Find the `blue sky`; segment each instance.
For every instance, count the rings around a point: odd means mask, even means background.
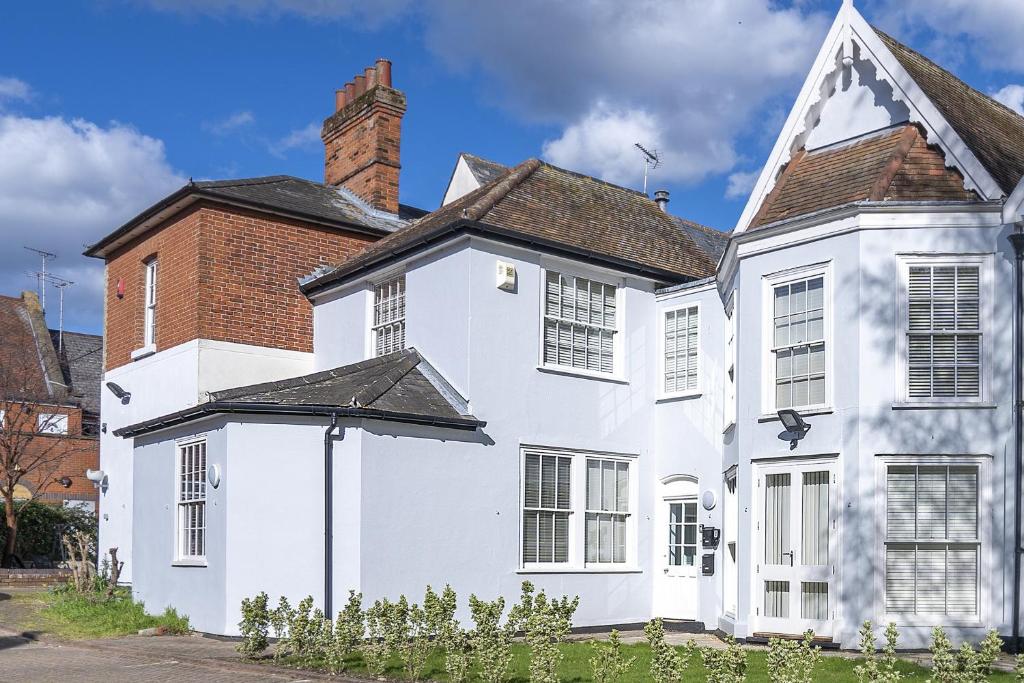
[[[642,164],[631,143],[638,141],[658,148],[666,162],[652,177],[651,189],[669,188],[674,212],[719,228],[731,228],[745,201],[743,191],[763,161],[840,2],[769,2],[765,0],[646,0],[625,4],[604,0],[500,2],[381,0],[371,7],[348,0],[107,0],[87,2],[7,4],[0,36],[0,293],[12,295],[35,284],[24,273],[36,265],[24,245],[59,253],[51,268],[76,282],[69,295],[67,328],[100,331],[102,306],[99,264],[78,256],[82,248],[188,179],[290,174],[315,179],[323,177],[318,125],[333,109],[333,90],[381,55],[394,61],[394,84],[408,95],[409,109],[403,123],[401,195],[403,203],[436,208],[458,152],[465,150],[509,164],[533,156],[638,188]],[[974,86],[1024,107],[1024,50],[1012,36],[1024,34],[1024,4],[1013,0],[865,0],[856,4],[867,17],[950,68]]]

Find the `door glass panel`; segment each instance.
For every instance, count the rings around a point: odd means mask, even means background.
[[[669,503],[669,546],[668,557],[670,566],[694,566],[697,550],[697,515],[696,502],[685,501],[677,503]]]
[[[801,619],[826,620],[828,617],[828,582],[801,582]]]
[[[765,563],[770,565],[789,564],[791,560],[790,551],[790,473],[766,475],[765,532]]]
[[[789,618],[790,585],[788,581],[765,581],[765,600],[764,613],[766,617]]]
[[[829,471],[804,472],[802,476],[802,522],[801,565],[828,565],[829,538]]]

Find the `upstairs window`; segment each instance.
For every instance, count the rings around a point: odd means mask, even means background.
[[[204,560],[206,552],[205,539],[206,467],[206,440],[178,445],[177,501],[177,560]]]
[[[774,377],[774,409],[823,406],[826,402],[825,277],[823,273],[772,285],[771,291],[772,323],[770,352]]]
[[[698,306],[669,310],[664,313],[664,364],[663,393],[668,394],[678,394],[697,391],[698,385],[699,315]]]
[[[980,399],[982,395],[981,269],[979,263],[926,263],[918,261],[908,264],[906,275],[906,387],[908,400],[944,401]]]
[[[372,333],[375,356],[381,356],[405,349],[405,275],[397,277],[375,285]]]
[[[68,435],[68,417],[66,414],[52,413],[37,413],[37,430],[39,433],[59,435]],[[2,414],[0,414],[0,419],[2,419]]]
[[[144,347],[149,347],[155,345],[156,329],[157,283],[158,262],[155,258],[145,263],[145,293],[144,330]]]
[[[543,359],[545,365],[565,367],[599,373],[611,374],[615,373],[615,335],[617,331],[616,286],[609,284],[547,270],[545,278]]]

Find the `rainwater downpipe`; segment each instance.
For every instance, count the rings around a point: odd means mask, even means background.
[[[337,435],[333,434],[338,427],[338,417],[336,413],[332,413],[331,422],[324,434],[324,461],[325,465],[324,478],[324,516],[324,612],[327,619],[332,619],[333,611],[333,504],[333,448],[335,440],[342,440],[344,436],[344,428],[339,429]]]
[[[1015,483],[1014,490],[1015,499],[1014,510],[1014,576],[1012,634],[1012,648],[1015,653],[1021,653],[1020,626],[1021,589],[1022,517],[1022,459],[1024,459],[1024,385],[1024,313],[1024,247],[1024,220],[1016,222],[1015,229],[1008,237],[1014,250],[1014,352],[1014,446]]]

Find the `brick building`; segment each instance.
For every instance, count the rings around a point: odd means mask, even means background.
[[[94,484],[84,477],[86,470],[99,468],[99,417],[102,341],[100,336],[47,329],[39,300],[33,292],[23,292],[19,298],[0,296],[0,429],[28,432],[24,448],[18,451],[22,463],[38,459],[47,461],[15,486],[15,497],[56,503],[75,504],[94,509],[99,498]]]

